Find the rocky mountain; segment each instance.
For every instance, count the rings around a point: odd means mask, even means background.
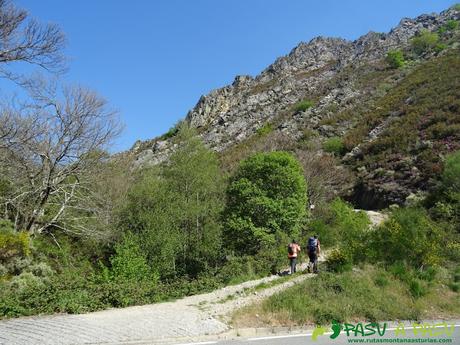
[[[287,55],[279,58],[257,76],[237,76],[232,84],[213,91],[201,97],[196,105],[184,119],[190,126],[195,127],[206,144],[220,155],[231,170],[231,157],[236,155],[241,158],[255,150],[274,149],[286,149],[311,152],[320,157],[335,156],[338,175],[344,169],[354,176],[351,188],[336,188],[337,193],[342,194],[363,208],[379,208],[394,203],[404,203],[408,197],[432,187],[431,179],[442,162],[442,155],[459,147],[460,134],[460,83],[459,38],[458,21],[460,17],[459,7],[455,6],[439,14],[422,15],[414,19],[405,18],[388,33],[371,32],[352,42],[338,38],[317,37],[307,43],[302,42]],[[174,129],[166,135],[143,142],[137,142],[130,151],[136,156],[136,166],[156,164],[165,160],[174,149]],[[399,68],[390,67],[386,59],[388,52],[397,50],[404,54],[405,64]],[[431,42],[421,51],[414,52],[414,38],[434,32],[435,42]],[[445,132],[439,134],[433,126],[443,127]]]

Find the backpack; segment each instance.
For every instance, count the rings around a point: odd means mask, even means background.
[[[292,255],[293,254],[294,254],[293,246],[292,243],[288,245],[288,254]]]
[[[316,238],[312,237],[311,236],[308,240],[308,246],[307,244],[308,251],[312,253],[316,252],[318,242]]]

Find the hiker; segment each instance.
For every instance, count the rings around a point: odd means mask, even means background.
[[[301,249],[299,245],[296,240],[292,240],[292,241],[288,246],[288,257],[290,261],[290,274],[292,274],[296,272],[296,266],[297,256],[299,252],[300,254]]]
[[[312,268],[313,269],[313,273],[318,273],[318,265],[317,263],[318,257],[320,253],[320,242],[317,235],[313,235],[315,236],[309,238],[308,240],[307,247],[307,252],[309,257],[308,272],[310,273]]]

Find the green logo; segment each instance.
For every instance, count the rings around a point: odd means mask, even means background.
[[[375,335],[382,337],[385,335],[388,327],[387,323],[382,324],[375,322],[365,324],[360,322],[356,324],[344,323],[343,324],[333,321],[329,330],[329,328],[318,326],[312,331],[312,340],[316,341],[318,337],[330,332],[330,338],[335,339],[342,333],[348,337],[365,337]],[[454,330],[454,325],[449,326],[446,322],[439,323],[422,323],[424,324],[414,323],[407,328],[412,330],[412,334],[415,336],[431,337],[444,336],[452,337]],[[406,325],[399,323],[394,330],[396,336],[406,336]]]

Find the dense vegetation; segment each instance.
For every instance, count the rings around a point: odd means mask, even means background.
[[[309,224],[328,245],[335,247],[328,255],[324,272],[314,280],[308,280],[268,299],[261,304],[244,309],[234,314],[234,323],[241,326],[255,323],[261,325],[286,325],[312,323],[328,324],[334,320],[340,322],[352,319],[364,319],[370,321],[396,319],[423,319],[439,313],[448,317],[457,317],[460,313],[459,293],[460,271],[458,265],[460,258],[460,220],[458,212],[459,203],[460,151],[446,157],[444,170],[439,180],[438,189],[426,199],[410,207],[392,209],[389,213],[389,218],[377,228],[370,228],[366,215],[355,211],[344,202],[337,200],[318,218]]]
[[[133,172],[132,177],[120,183],[130,184],[110,213],[113,219],[103,232],[112,234],[103,238],[74,235],[52,226],[42,235],[15,231],[9,220],[2,220],[1,237],[2,291],[0,303],[0,313],[5,316],[11,316],[58,312],[81,312],[116,306],[148,303],[209,290],[226,284],[276,272],[285,265],[285,245],[292,236],[301,236],[307,213],[306,184],[300,164],[293,156],[285,152],[255,155],[242,162],[227,187],[215,154],[205,147],[194,131],[183,125],[175,137],[178,147],[168,162],[162,165]]]

